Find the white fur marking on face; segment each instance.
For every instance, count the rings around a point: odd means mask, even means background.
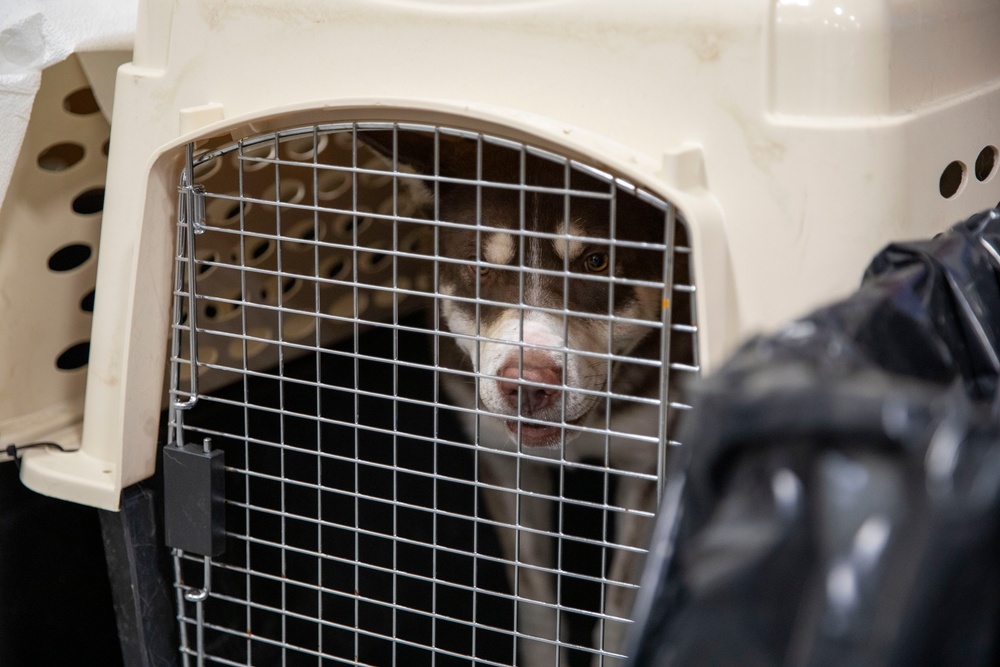
[[[568,258],[570,262],[576,260],[583,252],[585,245],[584,243],[570,239],[560,238],[554,238],[551,240],[555,253],[562,259],[567,259],[567,249],[568,251]],[[560,223],[557,227],[556,231],[557,235],[584,236],[584,229],[575,221],[571,221],[567,232],[565,223]]]
[[[551,359],[554,366],[562,369],[565,364],[565,380],[567,387],[576,387],[596,391],[603,387],[605,362],[597,358],[563,352],[564,347],[600,351],[602,345],[606,346],[606,337],[594,339],[593,334],[584,327],[570,326],[570,341],[564,341],[562,318],[534,311],[525,311],[522,325],[520,311],[511,308],[491,326],[480,333],[485,340],[480,342],[480,373],[486,376],[497,376],[508,359],[517,357],[526,349],[538,349],[542,346],[554,349],[544,351]],[[563,417],[571,422],[588,412],[597,400],[594,396],[568,390],[565,395],[565,415],[561,403],[534,417],[555,422]],[[486,408],[496,414],[516,414],[504,400],[498,381],[490,377],[483,377],[480,382],[480,395]]]
[[[525,289],[520,302],[523,304],[536,306],[543,303],[546,295],[543,289],[539,275],[533,271],[526,269],[524,279]],[[527,267],[534,268],[542,267],[541,250],[541,239],[534,237],[529,237],[524,240],[527,242],[528,250]]]
[[[498,233],[488,234],[483,241],[483,256],[486,261],[493,264],[505,265],[510,263],[514,259],[516,248],[512,234]]]
[[[468,315],[451,300],[442,300],[441,305],[441,312],[448,329],[454,333],[462,335],[454,339],[459,346],[470,358],[474,358],[476,341],[471,337],[476,335],[476,324],[474,318]],[[454,289],[447,292],[453,293]]]

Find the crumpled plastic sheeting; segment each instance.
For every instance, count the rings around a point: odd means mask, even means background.
[[[690,386],[693,408],[682,425],[680,440],[687,444],[674,461],[635,612],[630,665],[764,666],[769,665],[962,665],[997,665],[1000,598],[1000,421],[997,411],[1000,338],[1000,212],[992,210],[977,215],[930,241],[891,245],[875,258],[855,296],[815,312],[772,336],[751,340],[715,374]]]
[[[107,50],[128,50],[132,48],[136,23],[138,0],[3,0],[0,4],[0,201],[3,200],[27,127],[34,98],[40,84],[41,73],[45,68],[62,61],[72,53]]]

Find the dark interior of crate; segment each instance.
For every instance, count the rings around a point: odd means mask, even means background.
[[[344,342],[319,355],[299,359],[284,366],[282,375],[310,382],[320,379],[326,390],[269,377],[251,378],[214,392],[223,401],[202,405],[193,424],[234,434],[251,433],[250,444],[236,437],[213,440],[226,451],[228,504],[226,566],[213,568],[213,596],[207,603],[206,653],[242,663],[252,658],[253,664],[316,664],[315,651],[377,665],[403,665],[430,664],[428,645],[437,647],[436,664],[467,664],[470,655],[485,663],[513,664],[513,604],[493,529],[475,519],[486,514],[473,482],[476,478],[473,450],[440,441],[462,441],[464,436],[450,411],[392,399],[392,395],[423,400],[435,394],[435,374],[422,368],[431,362],[432,337],[418,332],[391,329],[377,328]],[[598,510],[572,503],[561,504],[563,532],[599,540],[614,530]],[[585,470],[562,470],[564,497],[601,503],[614,477]],[[565,572],[601,577],[601,547],[574,541],[559,566]],[[599,612],[600,584],[575,578],[561,589],[563,606]],[[570,643],[588,646],[594,617],[565,611]],[[295,419],[265,409],[283,406],[330,420],[318,426],[315,419]],[[195,584],[201,577],[201,559],[185,559],[185,580]],[[439,443],[391,433],[397,423],[405,423],[409,435],[431,437],[436,423]],[[427,314],[411,315],[403,324],[419,330]],[[572,664],[590,664],[587,652],[571,653]],[[357,414],[358,430],[329,422],[352,422]],[[235,403],[248,400],[258,408],[246,411]],[[304,651],[281,650],[281,644],[302,647]],[[186,603],[186,614],[193,619],[193,605]],[[325,457],[315,456],[321,440]]]

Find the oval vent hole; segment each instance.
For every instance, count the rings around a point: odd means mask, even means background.
[[[49,269],[56,272],[60,272],[69,271],[78,267],[85,263],[91,257],[92,251],[90,246],[83,244],[70,244],[58,250],[49,257],[48,264]]]
[[[56,365],[59,370],[75,370],[87,365],[89,359],[90,345],[90,341],[85,341],[73,345],[62,352],[56,360]]]
[[[105,189],[101,187],[88,190],[80,194],[73,200],[72,205],[73,211],[82,215],[88,215],[97,213],[103,210],[104,203]]]
[[[68,169],[81,161],[85,154],[85,150],[83,146],[79,144],[71,142],[66,142],[53,145],[47,148],[38,156],[37,160],[38,166],[44,170],[56,172]]]
[[[978,181],[985,181],[992,176],[995,170],[997,162],[998,152],[997,148],[993,146],[985,146],[977,157],[975,165],[975,174]]]
[[[82,311],[87,312],[93,312],[96,292],[95,290],[90,290],[82,299],[80,303],[80,307]]]
[[[941,175],[939,182],[939,190],[941,195],[946,198],[952,198],[960,191],[965,179],[966,167],[961,161],[952,161],[944,170]]]
[[[77,115],[87,115],[95,113],[99,111],[99,107],[91,89],[88,87],[77,90],[63,99],[63,108],[70,113]]]

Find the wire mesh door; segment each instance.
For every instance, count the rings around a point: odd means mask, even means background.
[[[668,453],[677,379],[697,371],[694,312],[685,227],[670,205],[603,171],[518,142],[446,127],[376,123],[347,123],[296,128],[188,154],[178,232],[169,446],[193,442],[226,452],[226,549],[218,558],[174,552],[182,654],[187,664],[556,665],[616,663]]]

